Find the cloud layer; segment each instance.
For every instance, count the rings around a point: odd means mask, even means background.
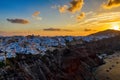
[[[54,28],[45,28],[47,29],[43,29],[43,31],[63,31],[72,32],[72,30],[66,29]]]
[[[82,20],[82,21],[75,23],[77,24],[72,25],[72,27],[74,27],[78,26],[78,28],[80,31],[82,27],[84,31],[88,32],[88,35],[90,30],[88,29],[92,29],[91,33],[92,32],[94,32],[107,29],[111,29],[112,26],[113,28],[113,24],[117,24],[120,25],[120,12],[109,12],[109,15],[108,12],[103,12],[105,13],[94,14],[93,16],[93,13],[89,15],[91,17]]]
[[[90,31],[97,31],[89,28],[85,28],[84,31],[87,31],[85,32]]]
[[[108,0],[108,2],[104,4],[103,3],[103,8],[107,9],[116,8],[114,7],[119,7],[120,5],[120,0]]]
[[[8,19],[10,18],[6,19],[8,21],[12,23],[16,23],[23,24],[28,24],[30,22],[28,20],[22,19]]]

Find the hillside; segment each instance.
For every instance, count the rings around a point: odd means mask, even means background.
[[[115,50],[116,51],[120,51],[120,35],[118,35],[113,37],[102,39],[103,40],[93,41],[91,42],[86,44],[87,47],[92,50],[98,52],[96,53],[100,53],[113,54]]]
[[[89,36],[106,36],[115,35],[119,35],[120,33],[120,31],[111,29],[107,29],[107,30],[102,31],[88,35]]]
[[[40,55],[17,55],[17,57],[16,58],[8,59],[7,62],[10,62],[6,64],[9,65],[5,67],[0,69],[0,80],[35,80],[96,80],[92,73],[92,69],[102,64],[104,62],[101,59],[100,60],[96,54],[89,51],[84,48],[85,49],[75,46],[77,47],[72,47],[60,50],[57,49],[52,52],[48,51],[47,52],[42,58]]]

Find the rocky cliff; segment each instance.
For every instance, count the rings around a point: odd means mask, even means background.
[[[57,49],[52,52],[48,51],[46,53],[44,56],[36,55],[17,55],[17,57],[12,59],[7,60],[7,66],[3,68],[1,68],[0,73],[0,80],[96,80],[92,72],[92,70],[93,68],[98,66],[102,64],[104,62],[98,58],[96,54],[89,50],[88,50],[84,47],[80,47],[72,46],[72,47],[61,49]]]

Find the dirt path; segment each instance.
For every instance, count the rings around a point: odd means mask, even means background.
[[[108,56],[105,60],[106,64],[103,65],[98,68],[95,73],[97,80],[120,80],[120,52],[116,52],[115,54]]]

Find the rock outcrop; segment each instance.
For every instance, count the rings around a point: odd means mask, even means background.
[[[7,64],[9,65],[5,67],[0,70],[0,80],[96,80],[92,72],[92,70],[93,68],[98,66],[102,64],[103,62],[103,61],[99,59],[97,55],[91,51],[86,49],[87,48],[81,47],[83,48],[74,46],[71,47],[62,49],[57,49],[52,52],[48,51],[46,53],[44,56],[36,55],[17,55],[17,57],[12,59],[9,59]]]

